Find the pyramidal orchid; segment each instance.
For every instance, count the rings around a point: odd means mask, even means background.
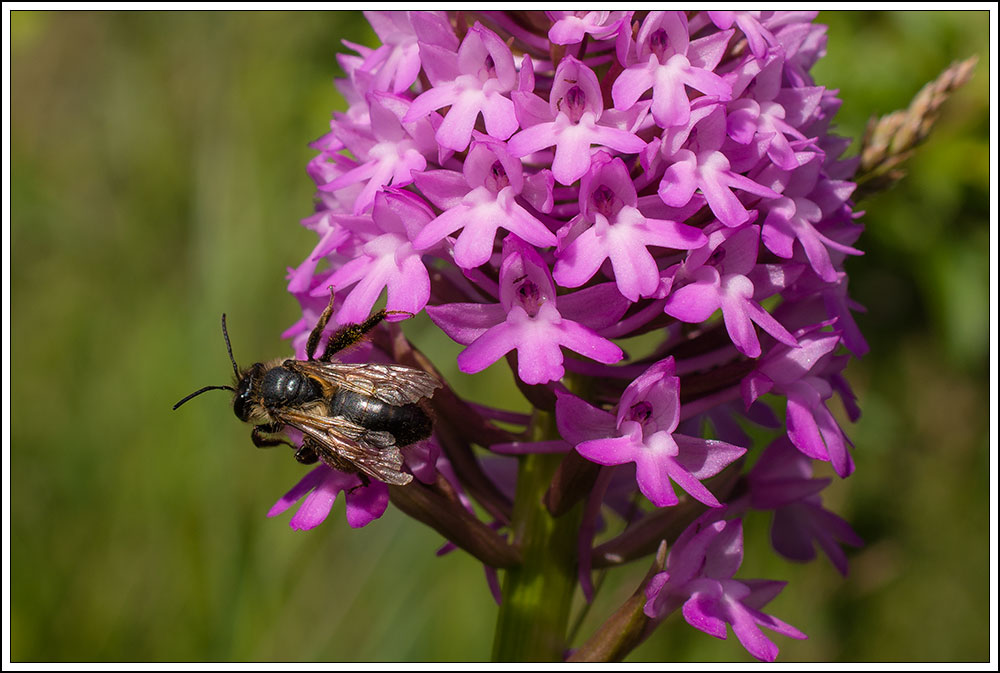
[[[365,320],[384,297],[388,311],[429,315],[439,337],[461,344],[456,367],[470,376],[504,360],[531,414],[462,400],[434,364],[406,339],[396,319],[373,330],[371,341],[345,354],[345,360],[392,362],[431,371],[443,384],[431,400],[435,430],[431,439],[402,448],[411,483],[394,487],[322,466],[313,469],[270,510],[276,516],[302,501],[290,524],[298,530],[319,527],[343,492],[350,527],[372,525],[391,504],[441,533],[447,549],[462,549],[484,564],[500,604],[493,655],[496,660],[619,660],[677,611],[694,628],[722,639],[730,629],[752,657],[773,662],[784,639],[806,635],[762,609],[785,586],[781,581],[735,579],[744,556],[744,515],[752,509],[773,512],[772,543],[778,554],[809,561],[819,546],[842,574],[849,570],[844,546],[862,544],[847,522],[823,507],[820,493],[829,482],[853,473],[852,445],[831,406],[837,396],[852,421],[860,413],[843,373],[847,360],[868,350],[852,315],[845,265],[862,231],[852,199],[857,161],[840,157],[848,143],[829,131],[840,101],[808,74],[825,49],[825,30],[810,12],[551,11],[365,12],[381,44],[365,46],[346,41],[337,86],[350,108],[335,114],[307,169],[317,188],[314,212],[302,221],[319,240],[287,278],[304,315],[286,333],[299,356],[333,289],[336,301],[328,329]],[[635,595],[594,632],[569,640],[571,604],[578,585],[592,599],[591,572],[646,558],[653,565]],[[756,446],[745,427],[770,437]]]

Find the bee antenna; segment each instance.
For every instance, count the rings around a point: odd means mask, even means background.
[[[223,312],[222,317],[222,330],[226,344],[229,357],[233,366],[235,376],[238,380],[240,377],[239,369],[234,358],[228,333],[226,323],[226,316]]]
[[[191,399],[209,390],[222,389],[229,390],[236,393],[236,389],[231,386],[206,386],[188,395],[174,405],[172,410],[175,410]]]

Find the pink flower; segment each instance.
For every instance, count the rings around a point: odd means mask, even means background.
[[[553,270],[553,278],[563,287],[579,287],[591,279],[606,259],[610,259],[618,288],[625,297],[634,302],[642,296],[653,296],[659,287],[659,272],[655,260],[646,246],[656,246],[675,249],[690,249],[702,246],[708,241],[698,229],[680,223],[645,216],[639,209],[636,190],[623,161],[601,153],[594,158],[589,172],[583,176],[580,192],[580,215],[569,222],[561,233],[560,252]]]
[[[346,125],[339,127],[338,135],[346,147],[363,160],[360,164],[320,186],[323,191],[336,191],[362,181],[364,186],[355,199],[353,213],[358,215],[370,208],[379,189],[389,185],[401,187],[412,182],[411,172],[423,170],[427,164],[427,156],[437,148],[432,143],[430,124],[425,121],[403,125],[400,120],[407,108],[408,103],[404,100],[386,93],[371,92],[368,99],[371,120],[370,129],[355,129]]]
[[[754,372],[744,379],[741,386],[744,401],[748,405],[761,395],[771,391],[787,396],[786,419],[789,440],[805,455],[815,459],[830,462],[839,476],[846,477],[854,471],[854,464],[847,447],[849,442],[824,403],[833,393],[833,389],[825,377],[827,365],[843,365],[842,361],[833,360],[831,354],[841,340],[839,333],[824,331],[814,328],[800,331],[797,349],[780,344],[761,360]]]
[[[269,510],[268,516],[273,517],[282,513],[304,497],[303,503],[288,523],[294,530],[309,530],[316,527],[326,519],[339,493],[345,492],[348,524],[353,528],[363,527],[372,521],[381,517],[388,505],[388,489],[382,482],[372,482],[367,486],[362,486],[359,476],[334,470],[324,465],[319,465],[308,473]]]
[[[710,235],[708,246],[691,256],[676,272],[672,279],[673,287],[665,303],[665,312],[683,321],[697,323],[705,320],[721,307],[727,331],[737,349],[752,358],[761,355],[761,348],[753,324],[759,325],[772,336],[788,346],[796,347],[796,339],[755,300],[755,286],[749,276],[756,266],[759,233],[756,227],[747,227],[734,233],[726,229],[718,229]]]
[[[542,248],[556,245],[556,236],[516,200],[525,188],[522,164],[509,154],[504,144],[487,137],[481,137],[472,143],[461,174],[445,170],[423,173],[416,177],[419,188],[443,212],[423,227],[415,237],[413,243],[419,251],[429,249],[458,229],[463,229],[454,246],[455,260],[460,267],[470,269],[485,264],[493,253],[494,241],[498,230],[503,228],[531,244]]]
[[[722,32],[689,42],[687,20],[682,12],[654,12],[648,14],[637,33],[634,51],[629,48],[627,58],[621,60],[626,69],[616,80],[611,90],[616,109],[627,109],[634,105],[645,92],[652,88],[653,95],[651,112],[656,123],[665,128],[687,124],[690,113],[690,103],[685,87],[689,87],[722,101],[729,100],[731,93],[730,87],[723,78],[713,72],[721,58],[731,33]]]
[[[410,240],[433,216],[420,200],[405,191],[383,191],[378,194],[371,218],[345,218],[340,222],[363,242],[354,259],[335,269],[313,292],[317,295],[328,295],[330,286],[337,290],[353,286],[336,316],[337,323],[362,323],[371,312],[374,303],[384,288],[388,293],[387,309],[415,313],[423,309],[429,298],[430,284],[427,270]]]
[[[611,126],[598,124],[604,111],[600,85],[593,71],[577,59],[567,56],[556,70],[547,108],[539,97],[532,93],[518,91],[514,93],[514,101],[523,130],[511,138],[508,146],[514,157],[524,157],[554,145],[556,149],[552,164],[552,173],[561,184],[569,185],[584,175],[591,166],[591,145],[600,145],[626,153],[638,153],[647,144],[634,133]]]
[[[788,624],[759,610],[783,589],[785,582],[761,580],[737,580],[731,579],[743,561],[743,532],[741,520],[721,521],[717,511],[709,511],[694,523],[677,539],[668,556],[665,571],[658,574],[651,580],[646,590],[647,602],[643,611],[651,618],[662,619],[681,606],[685,621],[696,628],[720,639],[727,638],[727,624],[731,625],[740,643],[758,660],[771,662],[777,658],[778,648],[761,630],[761,625],[791,638],[806,639],[805,634]]]
[[[565,45],[578,43],[586,36],[599,40],[617,34],[623,24],[627,25],[627,20],[631,13],[623,11],[547,11],[546,13],[554,22],[548,33],[548,37],[554,44]]]
[[[432,82],[434,86],[418,96],[410,105],[403,122],[415,122],[435,110],[450,106],[434,137],[441,146],[456,151],[462,151],[468,146],[477,117],[482,115],[489,135],[504,141],[518,128],[512,101],[504,95],[512,90],[516,84],[514,62],[510,50],[497,35],[477,22],[469,31],[455,54],[435,44],[424,43],[421,48],[425,53],[425,62],[434,61]]]
[[[634,462],[639,490],[654,504],[661,507],[675,505],[679,500],[670,485],[672,480],[699,501],[712,507],[721,507],[720,502],[699,481],[716,474],[744,453],[745,449],[719,441],[696,438],[674,433],[679,421],[679,380],[674,374],[674,362],[671,357],[653,365],[627,387],[620,401],[615,415],[595,408],[575,396],[557,392],[556,415],[560,433],[585,458],[603,465],[617,465]]]
[[[832,481],[828,478],[813,478],[812,460],[796,450],[787,437],[780,437],[769,445],[748,475],[750,506],[762,510],[774,510],[771,528],[772,546],[783,556],[792,560],[804,562],[814,559],[816,555],[815,546],[819,546],[842,575],[848,575],[848,562],[842,544],[858,547],[864,543],[846,521],[823,507],[819,492]]]
[[[504,259],[500,272],[500,304],[454,304],[427,308],[431,319],[453,339],[468,346],[458,357],[459,368],[466,373],[475,373],[482,370],[512,350],[518,353],[518,375],[526,384],[538,384],[561,379],[564,373],[562,346],[605,364],[616,362],[623,356],[620,348],[593,330],[616,322],[627,304],[610,285],[598,286],[570,295],[557,297],[547,266],[533,249],[509,235],[504,244]]]

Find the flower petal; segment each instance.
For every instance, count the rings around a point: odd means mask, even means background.
[[[576,396],[556,389],[556,416],[557,426],[562,437],[571,444],[576,445],[589,439],[614,437],[618,434],[614,415],[608,412],[592,406]]]
[[[490,328],[504,321],[506,314],[501,304],[455,303],[436,306],[427,306],[426,310],[432,321],[450,337],[455,341],[464,345],[469,345]]]
[[[746,453],[746,449],[722,441],[697,438],[674,433],[673,438],[679,448],[677,462],[694,477],[698,479],[704,479],[716,475],[741,456]]]
[[[469,346],[458,355],[457,361],[460,371],[469,374],[476,373],[485,369],[512,350],[518,346],[520,335],[517,330],[506,322],[491,327],[474,340]],[[514,310],[524,310],[516,306]]]
[[[628,434],[620,436],[598,439],[586,440],[577,445],[577,452],[584,457],[593,462],[603,465],[619,465],[634,461],[637,453],[643,450],[642,444],[637,444],[634,435]]]
[[[360,528],[381,517],[387,508],[389,501],[388,487],[384,483],[377,481],[371,481],[368,486],[358,488],[352,491],[348,491],[346,497],[346,517],[350,528]]]
[[[325,465],[319,465],[308,473],[291,489],[277,501],[267,513],[267,517],[272,517],[280,514],[284,512],[325,479],[330,468]]]

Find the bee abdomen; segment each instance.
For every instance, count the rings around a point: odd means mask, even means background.
[[[397,446],[405,446],[427,438],[431,435],[432,424],[430,418],[419,405],[411,403],[404,405],[391,405],[350,390],[339,389],[333,396],[330,402],[330,414],[341,416],[369,430],[389,432],[395,438]]]

